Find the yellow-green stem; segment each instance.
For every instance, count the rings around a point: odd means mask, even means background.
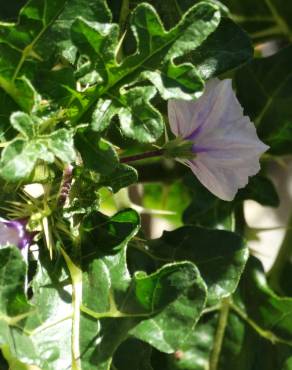
[[[230,308],[243,320],[262,337],[268,340],[274,344],[285,344],[291,346],[292,342],[277,336],[273,333],[259,326],[256,322],[249,318],[247,314],[244,312],[237,306],[233,303],[231,303]]]
[[[80,335],[80,314],[82,298],[82,272],[80,268],[74,264],[70,258],[62,248],[61,250],[62,254],[65,260],[69,270],[71,276],[72,284],[72,304],[73,308],[72,327],[71,346],[72,344],[72,370],[81,370],[80,349],[79,337]]]
[[[226,328],[228,319],[228,316],[230,308],[230,297],[227,297],[222,299],[220,311],[219,316],[218,325],[216,330],[214,342],[210,357],[209,364],[209,370],[217,370],[218,368],[219,361],[221,352]]]

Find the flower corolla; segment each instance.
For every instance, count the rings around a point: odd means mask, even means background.
[[[247,185],[249,177],[255,175],[260,169],[259,158],[269,147],[258,139],[255,126],[245,114],[232,88],[232,81],[228,79],[223,80],[213,79],[206,83],[205,93],[196,101],[170,100],[168,104],[168,114],[171,131],[179,138],[191,144],[192,156],[176,158],[181,162],[189,166],[198,179],[208,190],[221,199],[229,201],[233,200],[239,188],[242,188]]]
[[[0,217],[0,247],[6,247],[4,246],[14,245],[18,247],[19,249],[23,249],[29,246],[32,242],[33,238],[35,234],[30,232],[26,230],[26,226],[27,222],[26,220],[6,220]]]

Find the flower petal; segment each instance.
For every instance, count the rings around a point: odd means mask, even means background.
[[[248,177],[256,174],[260,169],[259,159],[261,154],[269,148],[259,140],[255,127],[248,117],[243,115],[243,110],[232,89],[231,80],[220,81],[216,79],[207,83],[205,93],[195,102],[188,102],[174,101],[169,106],[171,110],[169,115],[171,128],[174,133],[178,132],[184,138],[193,142],[192,150],[197,155],[191,160],[184,160],[205,187],[218,197],[225,200],[232,200],[238,189],[244,187],[248,182]]]
[[[193,160],[184,162],[188,165],[199,180],[208,190],[218,197],[224,200],[229,201],[233,200],[239,188],[242,188],[247,185],[249,176],[255,175],[260,169],[259,160],[255,161],[254,158],[250,158],[243,163],[243,161],[239,164],[234,161],[233,165],[225,166],[220,166],[216,160],[213,161],[207,158],[201,160],[198,158]]]
[[[29,246],[33,238],[34,234],[27,232],[25,226],[27,221],[22,220],[18,220],[10,221],[0,218],[0,246],[14,245],[21,249],[25,248],[25,247]]]
[[[171,130],[176,136],[180,136],[184,138],[193,137],[200,133],[200,132],[207,121],[207,119],[211,112],[213,107],[214,103],[218,97],[217,94],[217,85],[221,82],[217,79],[211,79],[206,85],[205,90],[202,96],[196,101],[172,100],[168,100],[168,116]]]

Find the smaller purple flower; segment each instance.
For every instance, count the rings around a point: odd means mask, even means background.
[[[189,155],[177,156],[178,160],[190,167],[193,172],[202,184],[212,193],[223,200],[233,200],[239,188],[247,185],[249,177],[255,175],[260,169],[259,158],[269,147],[259,140],[255,127],[248,117],[244,115],[243,110],[232,89],[232,84],[230,79],[223,80],[213,79],[206,84],[206,89],[202,96],[196,101],[170,100],[168,104],[168,114],[170,126],[173,133],[185,143],[189,145]]]
[[[29,246],[32,242],[35,233],[29,232],[26,230],[27,220],[23,219],[17,220],[6,220],[0,217],[0,247],[11,245],[16,245],[19,249],[23,249]]]

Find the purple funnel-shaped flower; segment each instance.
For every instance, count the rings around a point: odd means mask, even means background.
[[[26,230],[27,220],[15,220],[11,221],[0,218],[0,246],[13,245],[17,246],[19,249],[23,249],[31,244],[35,233],[31,233]]]
[[[168,113],[171,130],[175,135],[192,142],[192,150],[194,157],[190,159],[179,158],[184,164],[188,165],[203,185],[219,198],[230,201],[234,198],[239,188],[244,187],[248,182],[248,177],[256,174],[260,169],[259,158],[269,147],[260,141],[257,135],[255,127],[248,117],[243,115],[243,110],[232,89],[231,79],[223,80],[213,79],[207,83],[204,94],[196,101],[171,100],[168,104]]]

